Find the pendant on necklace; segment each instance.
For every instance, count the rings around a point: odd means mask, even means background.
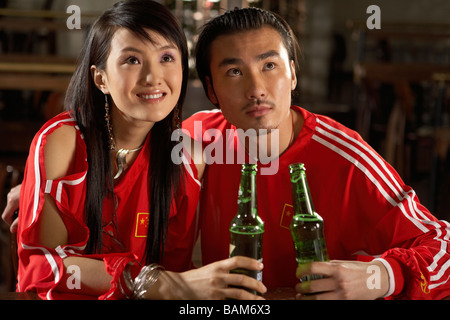
[[[127,168],[126,157],[128,153],[133,152],[140,150],[143,146],[140,147],[132,150],[124,149],[122,148],[118,150],[115,157],[117,168],[118,171],[114,177],[114,180],[118,179],[126,169]]]
[[[116,154],[116,162],[118,171],[117,172],[114,178],[114,179],[118,179],[126,168],[126,156],[129,152],[129,150],[125,149],[119,149]]]

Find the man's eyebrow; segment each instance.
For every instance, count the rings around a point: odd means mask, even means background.
[[[224,67],[230,65],[242,64],[242,59],[238,58],[225,58],[220,62],[219,67]]]
[[[257,56],[256,59],[257,61],[261,61],[271,57],[280,57],[280,53],[278,51],[274,50],[270,50]]]
[[[280,55],[278,51],[274,50],[270,50],[266,52],[256,56],[255,60],[257,61],[261,61],[271,57],[280,57]],[[220,62],[219,67],[222,67],[230,65],[235,65],[242,64],[243,60],[239,58],[225,58]]]

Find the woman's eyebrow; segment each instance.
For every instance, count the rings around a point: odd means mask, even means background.
[[[123,49],[122,47],[121,52],[133,52],[142,53],[142,50],[139,49],[135,47],[129,46],[124,48]]]
[[[143,53],[143,50],[140,49],[132,46],[128,46],[126,47],[121,49],[121,52],[130,52]],[[170,44],[158,46],[157,49],[158,51],[169,50],[173,49],[177,49],[178,48],[174,45]]]

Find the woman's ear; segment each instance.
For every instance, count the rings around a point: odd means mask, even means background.
[[[109,94],[109,92],[107,84],[107,79],[105,71],[103,70],[98,69],[95,65],[92,65],[90,69],[93,80],[98,89],[104,93],[105,94]]]
[[[212,82],[210,78],[210,77],[207,76],[205,77],[207,89],[207,94],[209,99],[213,104],[217,106],[218,104],[218,100],[215,94]]]

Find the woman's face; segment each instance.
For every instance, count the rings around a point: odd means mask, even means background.
[[[154,123],[163,119],[170,113],[177,103],[181,92],[183,74],[180,50],[175,45],[159,34],[151,30],[146,30],[152,42],[142,38],[125,28],[119,28],[113,36],[105,70],[100,70],[92,66],[94,81],[102,92],[111,95],[113,120],[120,114],[126,122],[149,122]]]

